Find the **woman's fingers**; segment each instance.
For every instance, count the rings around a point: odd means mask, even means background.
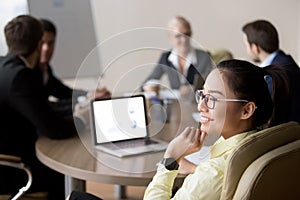
[[[200,139],[201,143],[203,143],[207,134],[206,132],[201,132],[201,136]]]
[[[165,156],[173,157],[176,159],[180,160],[180,158],[200,150],[205,138],[206,134],[207,133],[202,132],[198,129],[194,127],[186,127],[183,132],[171,141],[165,153]]]

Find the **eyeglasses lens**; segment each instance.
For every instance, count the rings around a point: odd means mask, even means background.
[[[196,102],[199,103],[204,100],[205,105],[209,108],[212,109],[214,108],[214,104],[215,102],[212,96],[208,94],[203,94],[203,91],[196,91],[196,96],[195,94],[196,100]]]

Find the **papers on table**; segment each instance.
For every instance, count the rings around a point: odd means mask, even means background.
[[[198,164],[207,160],[210,158],[210,147],[208,146],[203,146],[200,151],[196,152],[185,157],[186,159],[196,165],[198,165]]]
[[[159,93],[160,98],[163,99],[167,98],[168,99],[179,99],[180,97],[180,95],[179,90],[173,90],[163,89],[165,90],[160,90]]]
[[[174,90],[162,89],[160,90],[159,91],[159,98],[162,99],[179,99],[180,97],[180,95],[179,90]],[[136,94],[144,94],[146,98],[152,98],[150,97],[157,95],[154,92],[150,91],[148,92],[130,93],[130,92],[122,94],[125,96],[130,96]]]

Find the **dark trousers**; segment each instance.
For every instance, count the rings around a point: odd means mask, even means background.
[[[102,199],[91,194],[83,192],[76,191],[72,191],[72,194],[71,192],[69,200],[102,200]]]

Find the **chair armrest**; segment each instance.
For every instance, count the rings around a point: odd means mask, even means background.
[[[23,160],[19,157],[10,155],[2,154],[0,154],[0,161],[5,161],[17,163],[21,163],[22,161]]]
[[[0,154],[0,165],[12,167],[20,169],[25,171],[28,177],[28,180],[25,186],[20,189],[19,190],[17,194],[12,198],[10,199],[17,199],[25,193],[30,187],[32,183],[32,175],[30,170],[28,166],[27,166],[23,163],[21,158],[16,156],[8,155],[4,154]]]

